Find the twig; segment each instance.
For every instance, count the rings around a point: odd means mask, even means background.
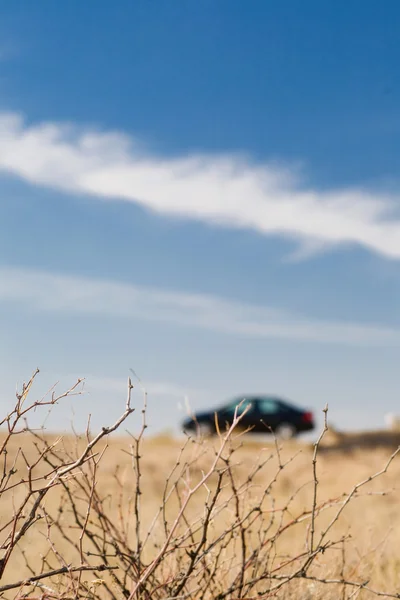
[[[0,593],[12,589],[18,588],[32,584],[43,579],[59,575],[70,573],[86,571],[100,571],[98,572],[106,571],[115,570],[119,568],[116,566],[112,566],[101,564],[100,565],[92,566],[63,567],[37,575],[31,577],[27,579],[22,580],[9,584],[0,586]]]

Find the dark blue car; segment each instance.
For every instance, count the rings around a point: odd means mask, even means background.
[[[202,435],[211,435],[217,432],[216,421],[220,431],[224,431],[233,423],[236,407],[238,416],[246,411],[240,422],[240,427],[255,433],[267,433],[274,432],[276,436],[282,439],[291,439],[301,432],[312,431],[315,427],[313,413],[292,405],[284,400],[276,397],[268,396],[249,396],[239,398],[218,409],[197,413],[183,422],[183,430],[187,433],[198,433]]]

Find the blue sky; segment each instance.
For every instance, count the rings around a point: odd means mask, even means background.
[[[95,427],[103,424],[123,406],[125,381],[132,366],[149,391],[149,418],[152,431],[175,427],[183,415],[185,397],[195,409],[219,404],[231,396],[253,392],[278,393],[319,413],[328,401],[332,422],[345,429],[382,426],[384,413],[399,410],[398,360],[400,343],[400,184],[398,173],[400,150],[400,5],[388,0],[383,7],[374,1],[287,1],[119,2],[117,7],[106,1],[55,3],[43,0],[29,4],[16,0],[3,6],[0,30],[0,395],[3,411],[12,401],[16,383],[26,379],[37,365],[42,369],[37,394],[59,380],[61,386],[71,384],[76,376],[87,377],[86,393],[51,416],[51,427],[68,427],[72,418],[79,429],[90,411]]]

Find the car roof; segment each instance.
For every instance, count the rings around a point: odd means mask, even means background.
[[[276,395],[270,394],[245,394],[236,398],[226,402],[223,407],[229,406],[235,403],[239,403],[243,401],[248,401],[253,402],[267,400],[274,401],[283,406],[296,411],[301,411],[302,409],[286,399]]]
[[[262,394],[249,394],[238,397],[230,402],[229,403],[239,402],[243,400],[248,401],[256,401],[269,400],[281,403],[286,403],[283,399],[279,397],[274,395]]]

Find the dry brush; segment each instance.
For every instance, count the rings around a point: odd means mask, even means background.
[[[232,425],[211,441],[197,437],[184,439],[171,464],[159,457],[157,486],[146,459],[146,392],[142,391],[140,405],[132,406],[133,384],[128,380],[127,398],[119,419],[93,436],[88,427],[85,435],[63,438],[29,428],[29,414],[49,406],[55,407],[67,397],[79,393],[80,381],[64,393],[31,401],[36,373],[17,395],[15,408],[2,420],[0,492],[0,598],[36,599],[108,598],[115,600],[199,599],[222,600],[272,598],[400,598],[396,589],[386,589],[384,581],[374,582],[370,553],[354,553],[352,539],[341,523],[350,506],[369,496],[387,495],[388,490],[376,490],[375,482],[383,478],[399,453],[397,448],[377,470],[334,496],[324,495],[319,478],[320,446],[327,428],[327,410],[323,430],[308,459],[308,478],[296,484],[297,453],[282,449],[278,442],[257,446],[243,458],[246,439],[240,429],[241,416],[236,415]],[[107,462],[110,434],[127,425],[134,410],[142,411],[142,425],[138,433],[127,436],[119,441],[125,460],[115,459]],[[282,494],[282,482],[286,478],[292,483],[286,494]]]

